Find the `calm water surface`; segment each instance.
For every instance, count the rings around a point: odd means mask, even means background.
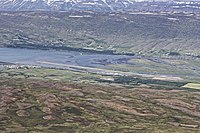
[[[17,63],[33,65],[39,65],[41,66],[42,65],[36,61],[45,61],[57,63],[72,65],[86,66],[95,67],[104,66],[108,64],[117,64],[126,62],[128,59],[132,58],[132,57],[124,55],[116,55],[96,54],[91,54],[78,52],[72,51],[57,51],[37,50],[23,49],[9,48],[0,48],[0,61],[5,62],[13,63]],[[44,65],[47,66],[51,67],[51,65]]]

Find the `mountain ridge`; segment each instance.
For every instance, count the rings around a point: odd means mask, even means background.
[[[180,12],[200,12],[200,1],[198,0],[191,0],[193,1],[185,0],[176,0],[178,1],[172,0],[158,0],[146,1],[140,0],[136,1],[124,0],[0,0],[0,11],[53,11],[85,11],[106,12],[131,12],[136,11],[157,12],[162,12],[160,11],[167,12],[173,11]]]

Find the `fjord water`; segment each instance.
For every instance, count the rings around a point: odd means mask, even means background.
[[[96,67],[101,66],[105,66],[105,64],[116,64],[120,62],[122,60],[126,60],[131,58],[131,56],[121,55],[116,55],[96,54],[92,54],[79,52],[71,51],[51,51],[45,50],[29,49],[25,49],[7,48],[0,48],[0,61],[4,62],[13,63],[25,64],[30,65],[34,65],[50,67],[59,67],[49,64],[44,64],[38,63],[42,61],[48,62],[57,63],[69,65],[85,66]]]

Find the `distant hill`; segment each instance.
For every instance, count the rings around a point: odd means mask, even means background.
[[[161,14],[139,13],[132,14],[110,13],[105,14],[89,12],[91,13],[79,12],[75,13],[57,12],[0,12],[0,47],[12,47],[35,48],[82,48],[100,51],[111,50],[117,53],[159,54],[164,54],[169,53],[177,55],[177,53],[186,54],[198,55],[200,50],[200,21],[198,15],[190,14]]]

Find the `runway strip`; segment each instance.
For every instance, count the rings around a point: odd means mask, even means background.
[[[66,69],[74,71],[85,72],[97,74],[107,75],[118,76],[138,76],[142,77],[155,79],[159,80],[170,81],[179,81],[183,80],[183,79],[179,77],[175,77],[163,75],[152,75],[142,74],[130,72],[126,72],[111,70],[99,68],[88,67],[82,66],[70,65],[58,63],[51,62],[45,61],[36,61],[37,63],[42,64],[52,65],[57,66],[64,67]]]

